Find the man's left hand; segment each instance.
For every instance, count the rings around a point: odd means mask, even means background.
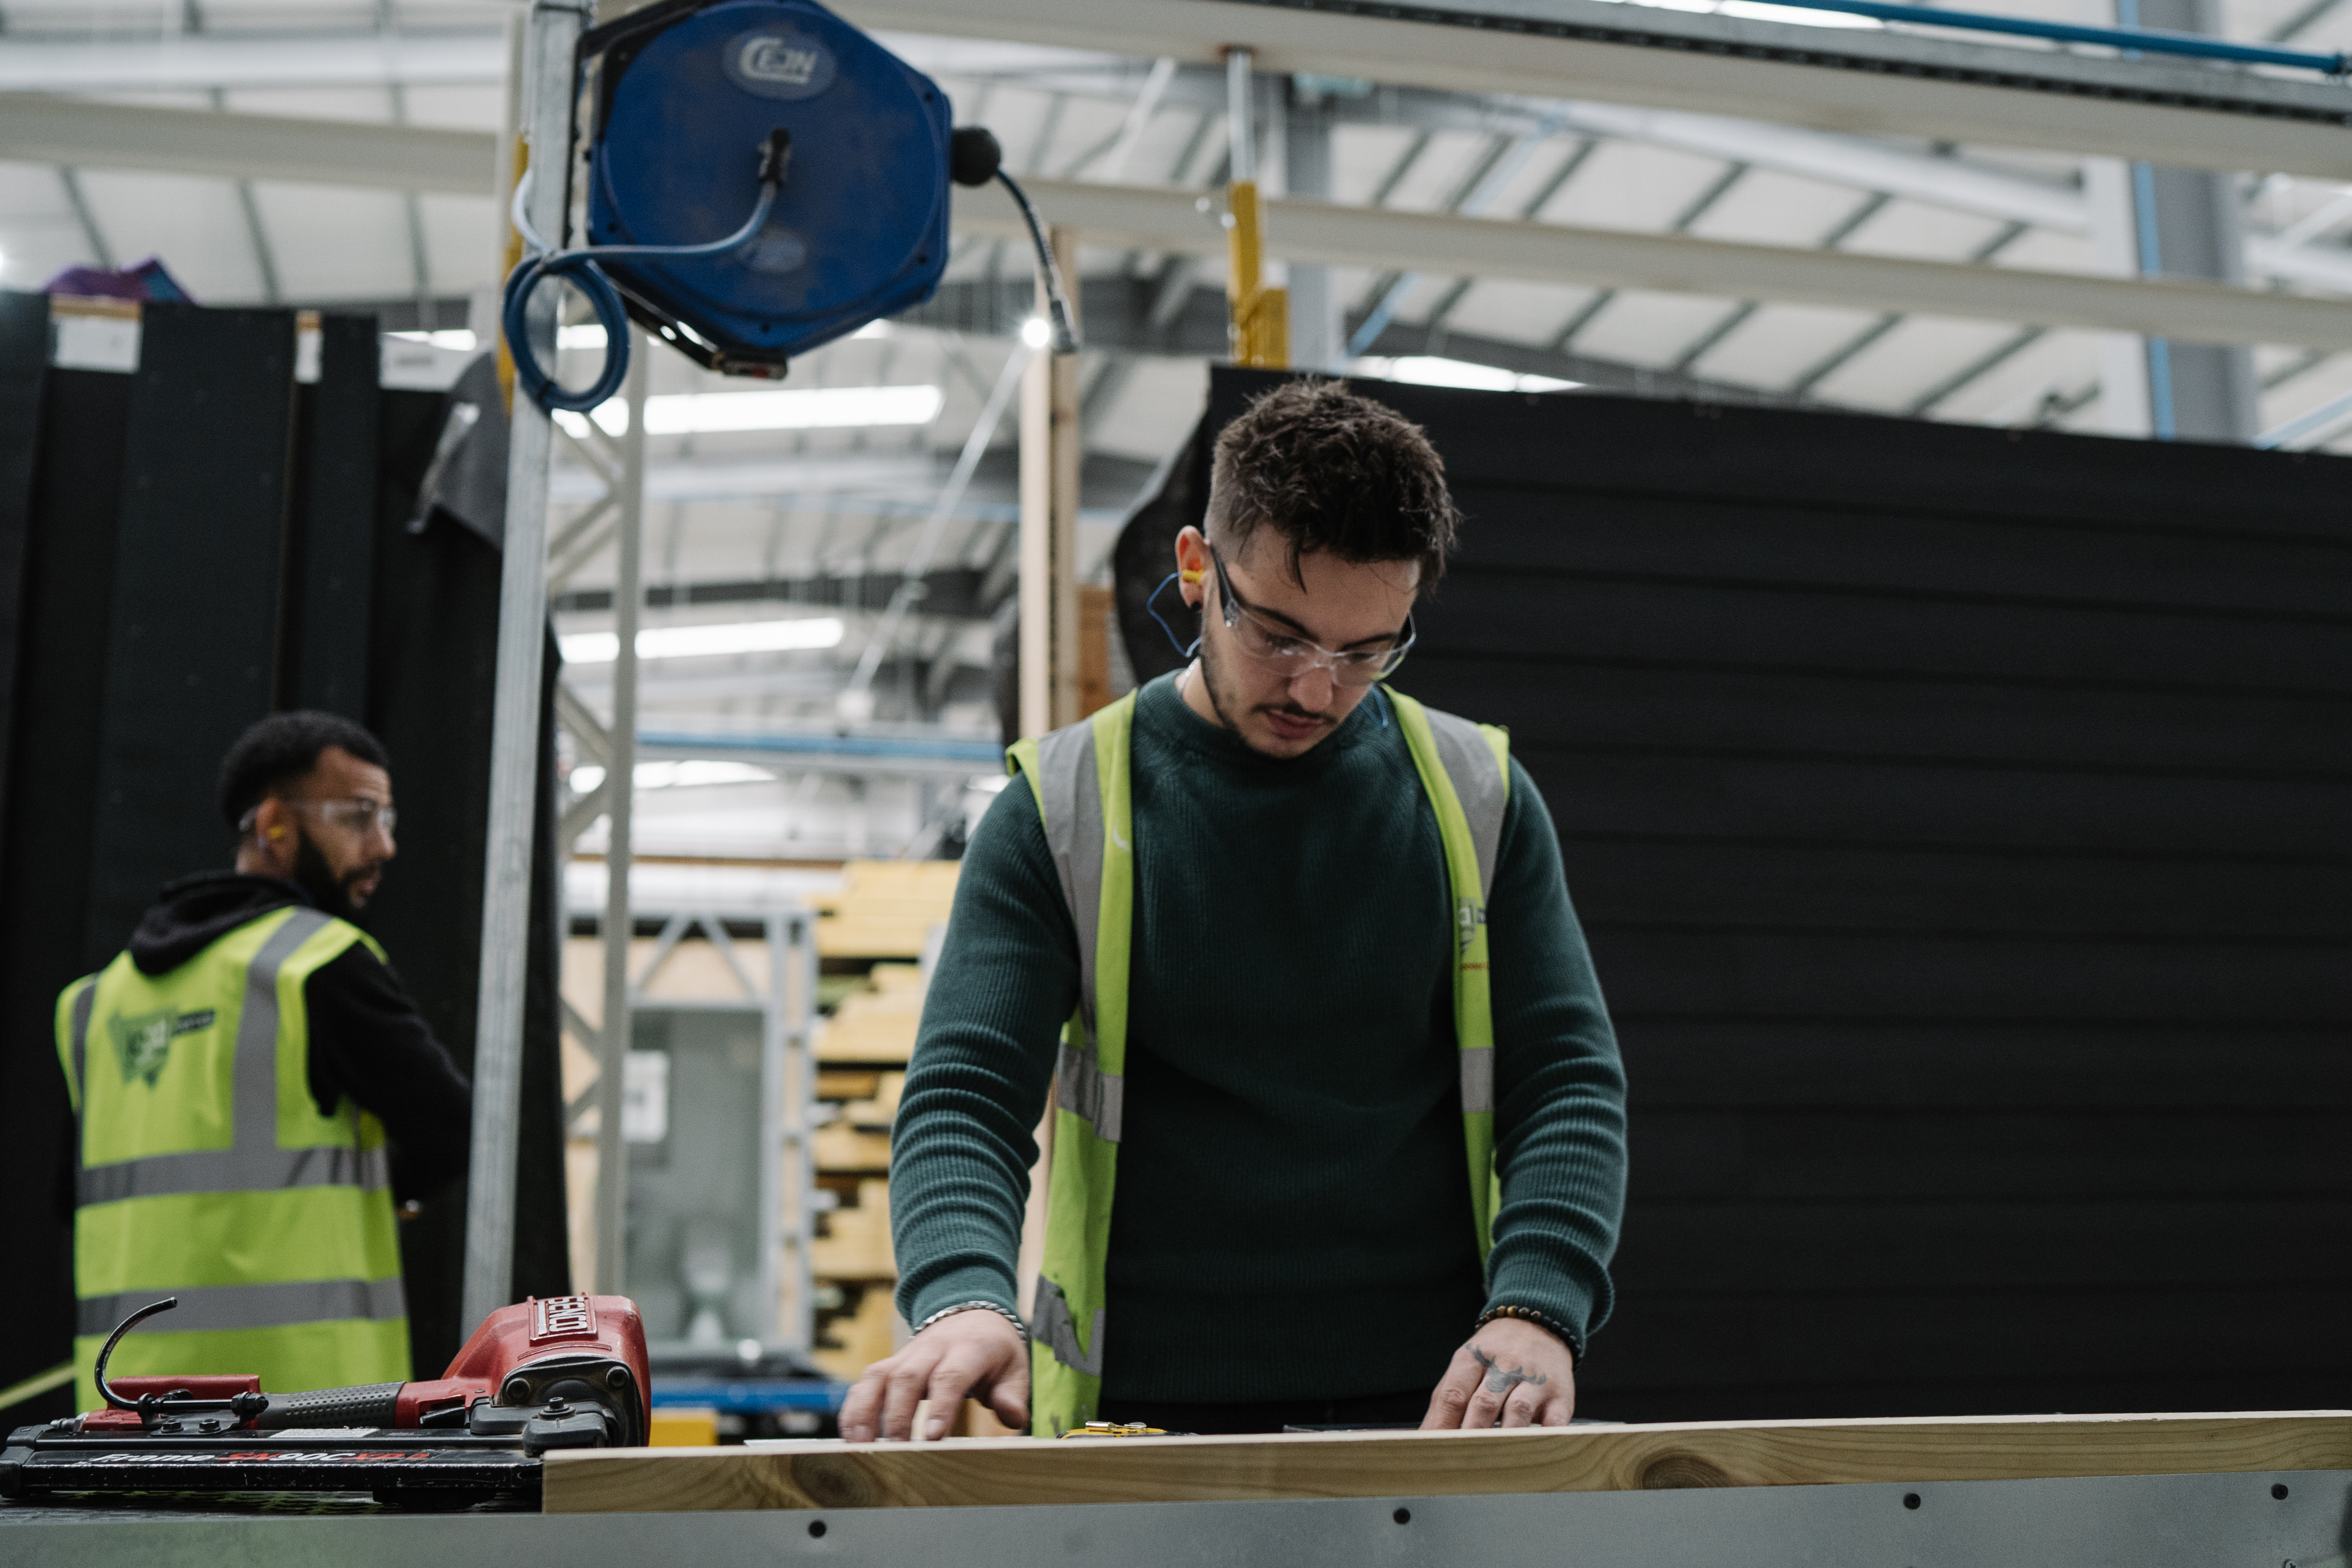
[[[1573,1356],[1566,1343],[1548,1331],[1524,1321],[1505,1318],[1485,1324],[1455,1354],[1446,1373],[1434,1390],[1421,1429],[1475,1429],[1568,1425],[1574,1409]]]

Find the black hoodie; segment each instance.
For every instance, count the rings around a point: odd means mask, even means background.
[[[382,1120],[392,1145],[394,1185],[400,1198],[424,1197],[465,1172],[470,1139],[469,1087],[392,969],[362,943],[355,942],[311,974],[303,986],[309,1021],[309,1087],[322,1115],[331,1115],[344,1095]],[[141,921],[128,946],[134,964],[145,975],[160,975],[184,963],[226,933],[277,909],[314,902],[297,883],[271,878],[224,871],[197,874],[166,885]]]

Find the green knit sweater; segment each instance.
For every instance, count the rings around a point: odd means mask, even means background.
[[[1496,1142],[1503,1185],[1488,1281],[1482,1280],[1469,1197],[1452,1012],[1452,925],[1440,833],[1389,702],[1376,690],[1322,743],[1294,761],[1265,759],[1187,709],[1169,676],[1139,692],[1131,745],[1137,882],[1123,1119],[1108,1271],[1105,1397],[1199,1404],[1344,1397],[1431,1387],[1488,1303],[1529,1306],[1571,1327],[1578,1344],[1607,1317],[1626,1167],[1622,1070],[1543,801],[1515,761],[1488,917],[1496,1048]],[[891,1176],[899,1310],[910,1322],[961,1300],[1015,1305],[1015,1263],[1035,1128],[1079,979],[1074,930],[1028,783],[1016,777],[986,813],[969,848],[895,1127]]]

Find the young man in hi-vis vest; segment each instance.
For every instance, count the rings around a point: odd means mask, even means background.
[[[233,746],[220,767],[219,806],[236,844],[234,871],[202,873],[166,885],[119,956],[59,996],[56,1032],[76,1119],[74,1184],[79,1408],[98,1407],[90,1366],[107,1334],[131,1311],[170,1295],[180,1304],[119,1345],[109,1373],[257,1373],[275,1391],[406,1380],[411,1369],[393,1194],[424,1196],[464,1172],[470,1121],[468,1089],[374,942],[353,923],[394,854],[395,806],[383,748],[362,727],[325,712],[286,712],[259,721]]]
[[[938,1437],[967,1394],[1043,1437],[1101,1420],[1198,1432],[1275,1431],[1288,1424],[1477,1426],[1566,1424],[1587,1335],[1607,1317],[1625,1169],[1622,1070],[1543,801],[1498,731],[1432,710],[1382,685],[1412,647],[1415,600],[1440,575],[1457,525],[1438,457],[1418,427],[1339,384],[1292,383],[1262,397],[1217,439],[1205,526],[1179,535],[1173,581],[1202,619],[1196,660],[1075,726],[1012,749],[1013,775],[971,843],[896,1123],[891,1175],[899,1309],[916,1333],[858,1383],[840,1417],[848,1439]],[[1036,1123],[1053,1085],[1045,1237],[1029,1320],[1018,1316],[1015,1272]]]

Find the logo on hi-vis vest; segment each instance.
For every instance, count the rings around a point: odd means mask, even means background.
[[[154,1086],[167,1061],[171,1042],[176,1037],[212,1028],[216,1017],[214,1009],[185,1013],[166,1009],[128,1017],[119,1016],[109,1017],[108,1027],[114,1043],[124,1084],[142,1079],[150,1088]]]
[[[1474,944],[1479,930],[1487,921],[1484,905],[1465,900],[1457,906],[1457,935],[1461,952],[1466,953]]]

